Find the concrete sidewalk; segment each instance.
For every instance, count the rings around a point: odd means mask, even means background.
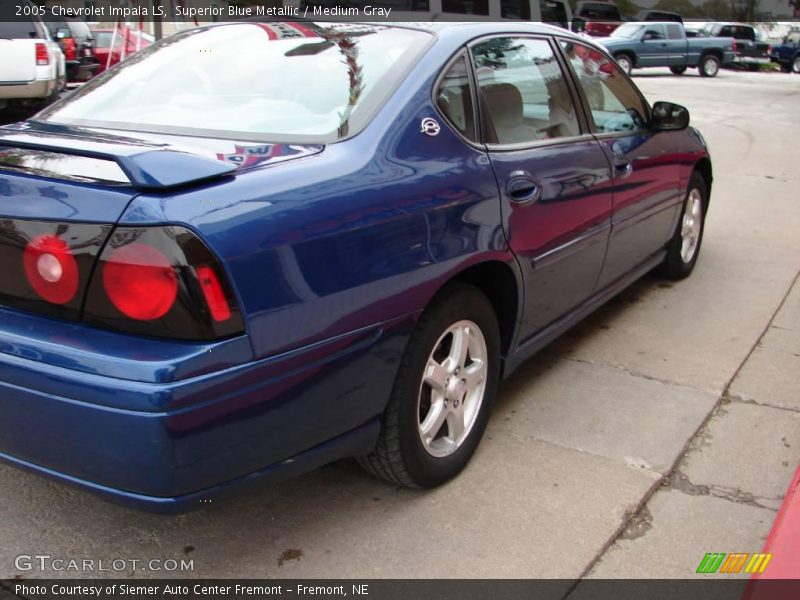
[[[648,502],[631,520],[617,540],[592,568],[591,577],[644,577],[653,578],[690,577],[706,552],[760,552],[783,500],[786,487],[797,467],[800,449],[800,285],[798,281],[769,326],[674,470]]]

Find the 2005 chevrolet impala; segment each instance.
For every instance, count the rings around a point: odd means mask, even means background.
[[[369,471],[399,485],[428,487],[443,483],[464,468],[482,437],[500,380],[541,347],[654,267],[670,278],[686,277],[697,262],[713,174],[708,153],[685,108],[662,101],[651,106],[605,51],[565,31],[528,23],[386,25],[305,23],[227,23],[196,28],[155,44],[27,122],[0,128],[0,458],[134,506],[175,511],[249,482],[285,477],[343,457],[356,456]]]

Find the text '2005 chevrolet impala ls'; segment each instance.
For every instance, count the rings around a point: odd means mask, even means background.
[[[341,458],[356,456],[369,471],[396,484],[426,488],[446,482],[466,466],[483,434],[500,381],[537,350],[653,268],[674,279],[689,276],[698,258],[712,177],[707,147],[683,107],[662,101],[651,106],[606,52],[569,32],[531,23],[420,25],[302,23],[218,23],[181,33],[148,48],[38,115],[0,130],[0,459],[134,506],[163,512],[185,509],[251,482],[283,478]]]

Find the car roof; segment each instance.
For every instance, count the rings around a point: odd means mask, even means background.
[[[368,25],[384,27],[396,27],[424,31],[438,35],[462,35],[466,38],[497,33],[522,33],[557,34],[564,37],[586,40],[561,27],[538,22],[513,19],[497,20],[490,17],[450,13],[410,12],[392,10],[392,22],[374,20],[370,21],[357,20],[349,21],[333,18],[286,19],[285,22],[309,22],[320,23]],[[264,18],[256,17],[239,21],[243,23],[265,22]],[[236,23],[237,21],[225,21],[206,25],[213,27]]]

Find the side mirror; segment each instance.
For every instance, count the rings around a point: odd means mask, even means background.
[[[56,39],[60,40],[62,39],[69,38],[71,35],[71,31],[67,28],[60,28],[56,30],[56,36],[55,34]]]
[[[689,125],[690,119],[689,110],[680,105],[669,102],[659,101],[654,104],[651,119],[649,124],[652,131],[676,131],[686,129]]]

